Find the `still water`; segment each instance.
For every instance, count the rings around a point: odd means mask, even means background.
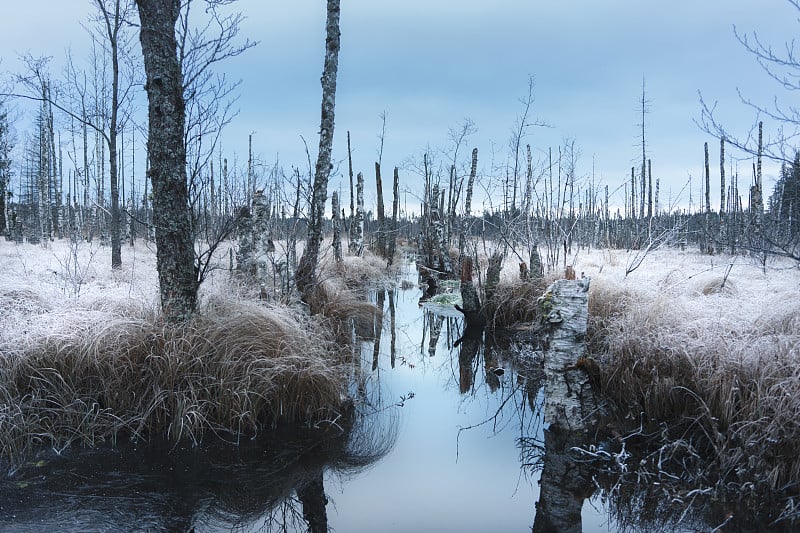
[[[374,292],[371,297],[383,310],[383,329],[356,341],[353,368],[363,384],[353,392],[359,400],[353,415],[317,428],[278,432],[231,446],[212,438],[197,447],[154,445],[140,448],[127,444],[105,449],[44,452],[0,481],[0,531],[301,531],[329,527],[338,532],[530,531],[536,519],[545,435],[540,414],[542,376],[536,364],[525,364],[527,346],[469,337],[457,344],[462,332],[460,316],[451,308],[437,308],[420,302],[421,291],[413,288]],[[614,531],[601,504],[576,494],[570,521],[578,531]]]

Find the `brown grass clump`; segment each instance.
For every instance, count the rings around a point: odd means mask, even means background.
[[[641,415],[665,428],[671,437],[686,443],[713,465],[718,487],[751,485],[757,491],[796,491],[800,472],[800,456],[796,454],[800,440],[800,303],[783,302],[781,309],[750,323],[736,319],[737,302],[724,292],[700,290],[691,295],[621,292],[616,285],[594,283],[590,299],[590,347],[602,361],[603,387],[606,396],[638,423]],[[703,287],[720,287],[717,279],[705,283]],[[724,299],[713,303],[712,298]]]
[[[517,278],[510,280],[504,280],[499,283],[488,307],[496,310],[493,317],[489,317],[490,322],[494,327],[507,328],[519,323],[526,323],[538,321],[537,299],[544,293],[553,279],[548,277],[538,280],[521,280]]]
[[[351,290],[344,287],[335,280],[325,280],[316,284],[305,299],[313,315],[321,315],[327,319],[327,327],[331,329],[340,342],[346,343],[350,341],[353,328],[358,335],[365,337],[373,337],[381,325],[381,312],[374,304],[364,300]]]
[[[383,283],[389,278],[397,278],[397,267],[387,266],[387,260],[380,257],[365,249],[361,256],[345,256],[342,262],[327,262],[322,266],[328,275],[322,277],[335,277],[343,281],[346,287],[354,290],[363,288],[368,285],[374,285]],[[395,264],[399,263],[396,259]]]
[[[119,438],[146,438],[156,435],[198,442],[207,431],[252,435],[282,422],[311,422],[334,417],[347,398],[348,371],[330,334],[319,322],[279,306],[268,307],[241,301],[213,300],[190,323],[180,326],[164,325],[154,313],[145,311],[130,316],[130,307],[115,310],[72,309],[60,315],[44,315],[32,318],[25,337],[0,343],[0,457],[14,459],[39,446],[60,448],[76,441],[90,445]]]

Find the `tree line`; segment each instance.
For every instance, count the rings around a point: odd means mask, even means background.
[[[223,1],[205,0],[202,15],[216,24],[197,25],[190,22],[200,0],[95,0],[94,48],[87,69],[81,71],[71,58],[63,81],[53,82],[45,60],[26,58],[27,72],[17,77],[21,90],[7,95],[36,101],[35,129],[25,139],[21,161],[11,161],[15,141],[7,105],[0,106],[0,231],[10,240],[33,243],[62,238],[107,243],[112,247],[112,268],[121,266],[122,242],[144,237],[157,243],[162,305],[177,319],[187,318],[194,309],[197,291],[221,242],[238,238],[237,269],[256,275],[263,288],[285,295],[295,286],[303,293],[313,286],[323,235],[332,234],[335,259],[342,259],[341,237],[348,238],[347,253],[358,254],[367,246],[391,262],[400,237],[414,242],[422,265],[438,277],[455,277],[462,257],[477,259],[480,245],[487,256],[515,257],[523,276],[539,276],[546,270],[567,267],[581,246],[647,250],[660,245],[695,246],[706,252],[751,253],[763,259],[774,253],[800,260],[800,155],[785,163],[765,203],[761,162],[764,151],[759,131],[752,176],[742,185],[737,172],[726,175],[726,145],[741,148],[743,144],[719,134],[719,208],[711,207],[711,179],[708,143],[701,197],[687,208],[666,205],[646,151],[646,95],[642,84],[641,162],[615,190],[577,171],[580,150],[570,138],[540,161],[533,161],[531,145],[524,142],[531,128],[545,124],[532,119],[533,81],[510,139],[507,165],[481,176],[476,148],[466,160],[459,156],[475,127],[468,122],[451,133],[453,145],[450,164],[435,166],[429,150],[418,167],[401,170],[419,174],[424,185],[418,207],[400,209],[400,169],[393,169],[391,215],[385,212],[381,161],[375,162],[376,213],[364,209],[364,174],[354,172],[347,132],[349,190],[333,192],[331,217],[325,216],[330,179],[339,42],[338,1],[328,0],[319,147],[316,165],[305,174],[295,167],[289,175],[276,166],[266,172],[257,171],[250,140],[246,169],[231,165],[218,146],[219,134],[232,117],[230,97],[235,87],[213,68],[224,59],[243,53],[256,43],[237,39],[241,14],[226,15]],[[144,85],[148,101],[147,129],[135,124],[130,109],[136,84]],[[472,207],[475,187],[482,188],[489,202],[480,213]],[[135,179],[136,158],[146,160],[147,180]],[[296,258],[295,244],[305,239],[304,257]],[[135,146],[146,138],[146,153],[139,156]],[[276,242],[285,252],[276,257]],[[349,214],[344,206],[349,191]]]

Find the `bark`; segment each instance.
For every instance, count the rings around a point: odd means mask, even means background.
[[[162,311],[168,321],[176,322],[188,319],[196,309],[198,286],[194,255],[186,170],[186,154],[184,140],[185,112],[182,71],[176,52],[175,25],[179,15],[181,4],[180,0],[136,0],[140,21],[140,39],[145,67],[148,102],[148,134],[147,147],[150,160],[148,174],[152,183],[153,199],[153,220],[157,250],[157,263]]]
[[[110,229],[111,245],[111,257],[112,269],[118,269],[122,266],[121,251],[121,215],[119,199],[119,188],[117,154],[119,98],[119,33],[122,26],[121,0],[115,0],[113,13],[109,12],[102,0],[97,0],[97,5],[103,17],[107,39],[110,49],[112,76],[109,134],[107,139],[109,152],[109,169],[111,204],[111,225]]]
[[[539,313],[548,328],[546,332],[546,351],[544,361],[546,380],[546,389],[545,422],[550,425],[572,430],[585,429],[592,424],[596,406],[585,363],[589,361],[585,356],[585,340],[588,318],[588,301],[589,277],[576,280],[557,280],[538,301]]]
[[[725,176],[725,139],[724,137],[720,139],[720,217],[724,216],[725,208],[726,189]]]
[[[470,328],[482,328],[486,322],[486,316],[482,308],[478,293],[473,281],[473,263],[471,257],[466,256],[462,258],[461,267],[461,279],[460,288],[462,299],[462,307],[456,306],[457,309],[464,314],[465,327]]]
[[[706,213],[710,212],[711,208],[710,199],[710,173],[709,158],[708,145],[707,141],[704,145],[704,154],[705,176],[705,211]]]
[[[306,295],[316,282],[315,270],[317,266],[322,236],[324,208],[327,196],[328,181],[331,169],[331,155],[334,131],[334,121],[336,86],[340,43],[339,21],[340,15],[340,0],[327,0],[326,49],[322,79],[322,95],[319,150],[316,164],[309,221],[307,244],[295,275],[295,282],[300,293]]]
[[[354,212],[355,208],[354,203],[354,193],[353,172],[352,157],[350,137],[350,133],[348,130],[347,135],[348,166],[349,185],[350,199],[350,213],[351,225],[355,214]]]
[[[397,246],[398,228],[399,206],[399,172],[397,167],[395,167],[393,177],[393,204],[392,215],[391,232],[389,241],[388,260],[390,266],[393,262]]]
[[[379,256],[386,257],[386,221],[383,194],[383,189],[380,162],[375,162],[376,189],[377,197],[377,216],[378,228],[376,240],[376,251]]]
[[[494,297],[495,292],[500,279],[500,273],[502,269],[503,255],[496,251],[489,259],[489,263],[487,268],[484,300],[485,313],[488,320],[492,320],[494,316],[496,308]]]
[[[9,235],[10,226],[7,221],[6,200],[6,194],[10,176],[11,168],[10,152],[12,147],[9,134],[8,125],[8,116],[6,111],[0,108],[0,235]]]
[[[333,237],[333,243],[334,257],[336,262],[341,262],[343,258],[342,257],[341,234],[340,232],[341,226],[339,208],[339,201],[338,192],[333,192],[332,197],[332,215]]]
[[[356,206],[355,217],[352,222],[351,233],[351,238],[349,246],[350,253],[360,256],[363,253],[364,219],[365,210],[364,205],[364,182],[363,175],[360,171],[357,175],[356,188],[356,194],[357,202]]]
[[[430,214],[431,227],[438,250],[438,259],[437,264],[438,270],[446,276],[450,276],[454,273],[448,245],[446,229],[441,215],[440,196],[440,192],[438,185],[434,185],[432,196],[429,208]]]
[[[476,177],[478,149],[474,148],[472,152],[472,157],[470,174],[468,179],[465,200],[464,213],[459,234],[459,256],[463,258],[466,245],[466,234],[467,228],[471,214],[471,205],[474,183]]]
[[[648,159],[648,203],[647,214],[648,220],[652,219],[653,215],[653,191],[652,172],[652,168],[651,161],[652,160]]]
[[[251,229],[252,233],[251,241],[254,247],[254,254],[251,260],[254,265],[257,281],[263,293],[266,289],[271,273],[269,269],[269,254],[274,251],[274,246],[270,238],[269,227],[269,209],[266,196],[261,190],[253,192],[252,203],[252,209],[251,213],[252,219]]]

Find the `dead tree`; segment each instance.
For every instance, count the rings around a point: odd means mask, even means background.
[[[376,191],[377,195],[377,221],[378,225],[375,248],[377,254],[381,257],[386,257],[386,221],[384,204],[382,179],[381,172],[381,167],[379,162],[375,162]]]
[[[589,277],[576,280],[559,280],[552,284],[538,302],[539,313],[547,327],[544,366],[546,377],[546,385],[545,422],[563,429],[580,430],[591,426],[596,408],[595,397],[590,384],[590,374],[585,366],[592,364],[585,354],[586,347],[585,341],[588,319],[588,301]]]
[[[393,264],[394,256],[396,252],[398,232],[399,202],[399,175],[398,168],[394,166],[393,181],[393,201],[392,216],[391,231],[389,241],[388,260],[389,264]]]
[[[344,259],[342,258],[341,235],[341,220],[339,210],[340,209],[339,202],[339,196],[337,191],[333,191],[331,200],[332,208],[332,227],[333,235],[332,237],[335,262],[340,262]]]
[[[338,55],[340,47],[340,32],[339,28],[340,0],[327,0],[326,48],[323,72],[321,80],[322,94],[319,151],[315,171],[309,220],[307,243],[295,274],[295,282],[300,293],[305,295],[315,284],[315,270],[317,266],[322,238],[324,207],[326,202],[328,181],[331,169],[331,155],[334,131],[334,121],[336,86],[338,65]]]
[[[360,256],[363,252],[364,240],[364,218],[365,214],[364,201],[364,180],[363,175],[360,171],[357,175],[356,188],[356,207],[355,216],[351,222],[351,229],[349,247],[349,253]]]

